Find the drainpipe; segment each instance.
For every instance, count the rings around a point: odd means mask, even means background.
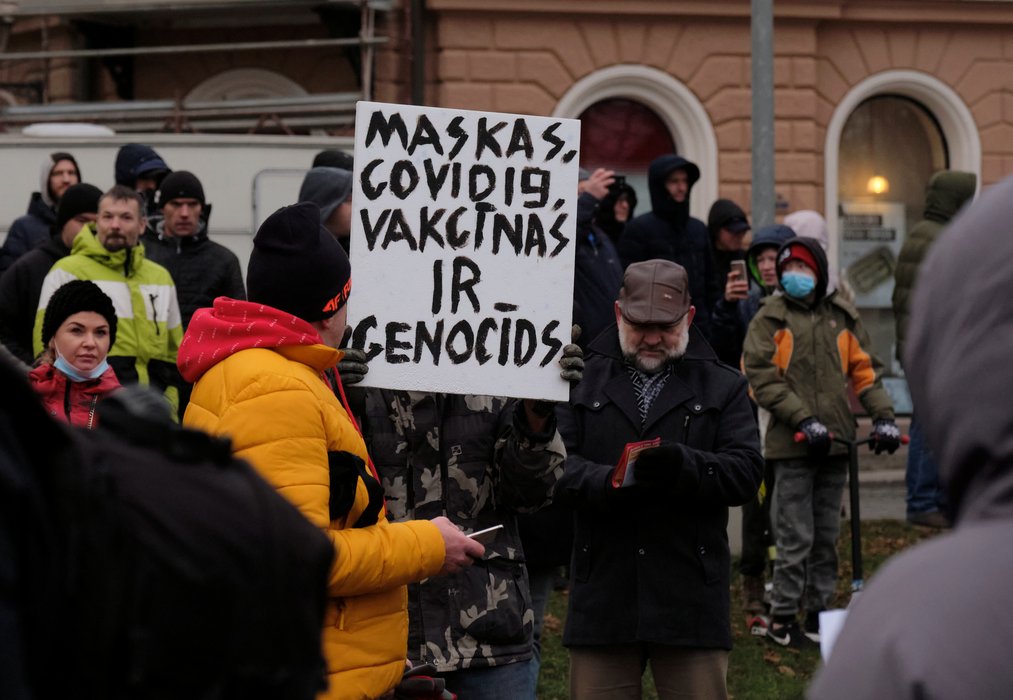
[[[773,59],[773,0],[751,0],[751,67],[752,185],[751,210],[753,230],[774,223],[775,209],[775,161]]]
[[[411,100],[414,105],[422,105],[425,101],[425,32],[424,28],[425,0],[411,0],[410,20],[411,24]]]

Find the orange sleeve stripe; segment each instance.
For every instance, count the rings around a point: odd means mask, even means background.
[[[790,363],[793,351],[793,336],[791,331],[785,327],[776,331],[773,336],[775,347],[773,362],[783,376],[786,373]]]
[[[837,334],[837,343],[843,374],[851,379],[855,394],[860,394],[874,384],[876,379],[870,355],[862,349],[855,335],[850,330],[846,329]]]

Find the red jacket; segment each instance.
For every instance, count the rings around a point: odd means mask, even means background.
[[[96,405],[102,397],[121,386],[112,368],[108,368],[98,379],[81,383],[71,381],[51,364],[45,363],[30,371],[29,379],[36,392],[41,396],[44,407],[51,416],[76,426],[91,429],[97,424],[96,415]]]

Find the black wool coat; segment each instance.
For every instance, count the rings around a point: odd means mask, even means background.
[[[576,514],[568,615],[563,639],[566,646],[651,642],[685,647],[730,649],[731,645],[729,602],[730,558],[727,530],[728,507],[742,504],[755,496],[761,480],[763,461],[760,451],[757,425],[747,395],[747,384],[742,374],[719,362],[702,336],[692,326],[689,346],[651,408],[642,428],[633,385],[622,359],[616,329],[602,334],[592,344],[582,380],[572,391],[570,404],[558,409],[559,428],[568,449],[565,472],[556,489],[556,499],[570,504]],[[655,437],[678,444],[683,463],[664,488],[639,486],[612,489],[609,478],[627,443]]]

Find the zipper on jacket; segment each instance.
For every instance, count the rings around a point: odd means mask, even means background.
[[[683,433],[683,444],[688,444],[690,419],[691,417],[688,412],[684,420]]]
[[[94,395],[91,399],[86,427],[86,429],[92,429],[94,425],[94,419],[98,400],[98,396]]]
[[[158,297],[158,294],[149,294],[149,299],[151,303],[152,311],[152,321],[155,328],[156,336],[160,336],[160,330],[158,326],[157,317],[157,313],[155,305],[155,302]]]
[[[71,423],[71,393],[72,383],[68,377],[65,381],[64,408],[65,413],[68,423]]]

